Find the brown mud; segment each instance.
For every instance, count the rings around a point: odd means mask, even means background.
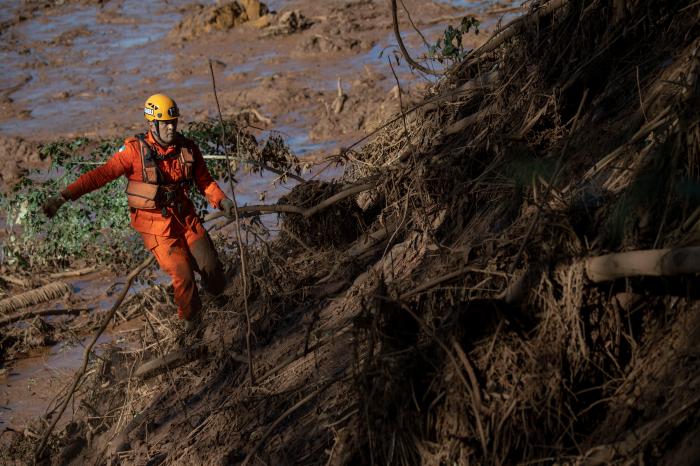
[[[106,352],[94,360],[76,396],[80,403],[67,425],[50,433],[39,420],[25,432],[7,431],[2,436],[4,460],[29,462],[43,433],[49,442],[37,461],[56,464],[427,464],[629,464],[697,464],[700,403],[698,272],[700,156],[700,6],[697,2],[556,0],[539,4],[437,80],[427,80],[418,107],[402,106],[360,146],[348,146],[327,160],[345,166],[340,181],[301,183],[277,207],[284,212],[280,236],[246,247],[247,267],[239,269],[223,297],[206,302],[203,327],[185,336],[155,298],[134,350]],[[336,109],[337,83],[326,75],[328,108]],[[660,262],[632,260],[625,252],[660,256]],[[168,361],[159,371],[138,369],[161,359]],[[328,208],[307,216],[309,206],[326,204]],[[405,88],[398,86],[395,98],[403,103]],[[321,17],[311,6],[308,18]],[[237,253],[226,259],[236,267]]]

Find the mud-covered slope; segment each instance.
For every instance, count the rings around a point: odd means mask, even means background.
[[[290,212],[279,239],[248,249],[246,274],[239,273],[226,294],[229,302],[210,301],[201,339],[178,337],[164,320],[143,336],[143,350],[97,363],[83,390],[86,396],[69,428],[53,436],[44,458],[55,463],[192,464],[550,464],[696,464],[700,459],[698,447],[700,316],[697,303],[698,177],[700,139],[698,23],[700,8],[694,1],[644,1],[556,0],[537,7],[441,77],[418,108],[407,108],[359,148],[350,148],[337,157],[346,165],[346,184],[373,186],[353,198],[357,206],[325,210],[301,222]],[[342,192],[347,187],[317,185],[293,191],[286,201],[294,206]],[[136,369],[143,361],[167,352],[181,356],[163,374],[139,379]],[[592,259],[608,253],[666,249],[677,250],[664,264],[617,255],[600,264]],[[35,441],[18,434],[15,453]]]

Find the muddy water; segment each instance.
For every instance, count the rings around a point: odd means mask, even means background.
[[[395,44],[387,11],[359,25],[372,45],[358,52],[343,50],[327,54],[303,53],[303,42],[317,33],[315,28],[289,37],[263,38],[251,27],[212,35],[211,40],[184,42],[168,39],[169,32],[181,19],[193,1],[143,2],[139,0],[109,0],[104,6],[68,4],[27,15],[22,1],[0,0],[0,21],[12,25],[0,33],[0,134],[38,140],[84,135],[93,137],[127,135],[143,131],[141,108],[145,95],[162,91],[177,96],[185,122],[215,116],[207,59],[217,59],[217,81],[224,113],[247,107],[256,108],[274,121],[270,128],[257,135],[263,138],[272,130],[281,132],[294,152],[301,157],[331,152],[338,143],[345,143],[360,135],[361,131],[347,133],[333,132],[313,140],[309,132],[334,94],[338,77],[343,78],[345,92],[357,92],[349,83],[369,66],[388,78],[370,91],[359,90],[367,100],[380,102],[395,84],[387,65],[387,51]],[[82,359],[83,347],[59,344],[42,354],[17,362],[0,374],[0,429],[10,426],[19,428],[34,416],[43,414],[56,391],[66,386]],[[506,10],[512,2],[445,0],[435,7],[429,2],[407,0],[407,4],[414,17],[427,20],[421,28],[432,44],[446,25],[427,21],[432,18],[455,18],[464,13],[475,14],[482,18],[482,39],[499,18],[509,19],[513,11],[488,16],[488,9]],[[240,204],[259,203],[262,196],[272,204],[296,183],[278,184],[274,174],[247,175],[239,171],[236,192]],[[95,309],[107,309],[113,301],[103,294],[115,278],[98,277],[73,281],[74,290]],[[266,2],[275,10],[298,8],[321,25],[328,12],[326,2],[277,0]],[[409,28],[404,27],[403,36],[414,57],[426,53],[421,38]],[[330,178],[339,174],[339,169],[331,167],[302,176]],[[119,344],[120,328],[103,336],[100,344]],[[397,70],[402,81],[408,82],[417,78],[403,63]],[[23,22],[14,21],[20,13],[29,18]],[[338,7],[347,2],[327,2]],[[385,9],[385,2],[377,2],[378,8]]]

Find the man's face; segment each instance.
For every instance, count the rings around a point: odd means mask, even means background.
[[[175,139],[178,121],[177,119],[173,119],[175,120],[161,121],[158,124],[158,131],[155,127],[155,123],[152,123],[152,131],[163,143],[168,144],[173,143]]]

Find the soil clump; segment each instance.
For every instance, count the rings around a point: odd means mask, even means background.
[[[167,35],[171,40],[182,41],[187,41],[199,36],[209,34],[215,31],[226,31],[248,22],[257,20],[269,12],[266,5],[256,0],[238,0],[225,2],[210,6],[206,6],[198,4],[185,10],[185,18]]]

